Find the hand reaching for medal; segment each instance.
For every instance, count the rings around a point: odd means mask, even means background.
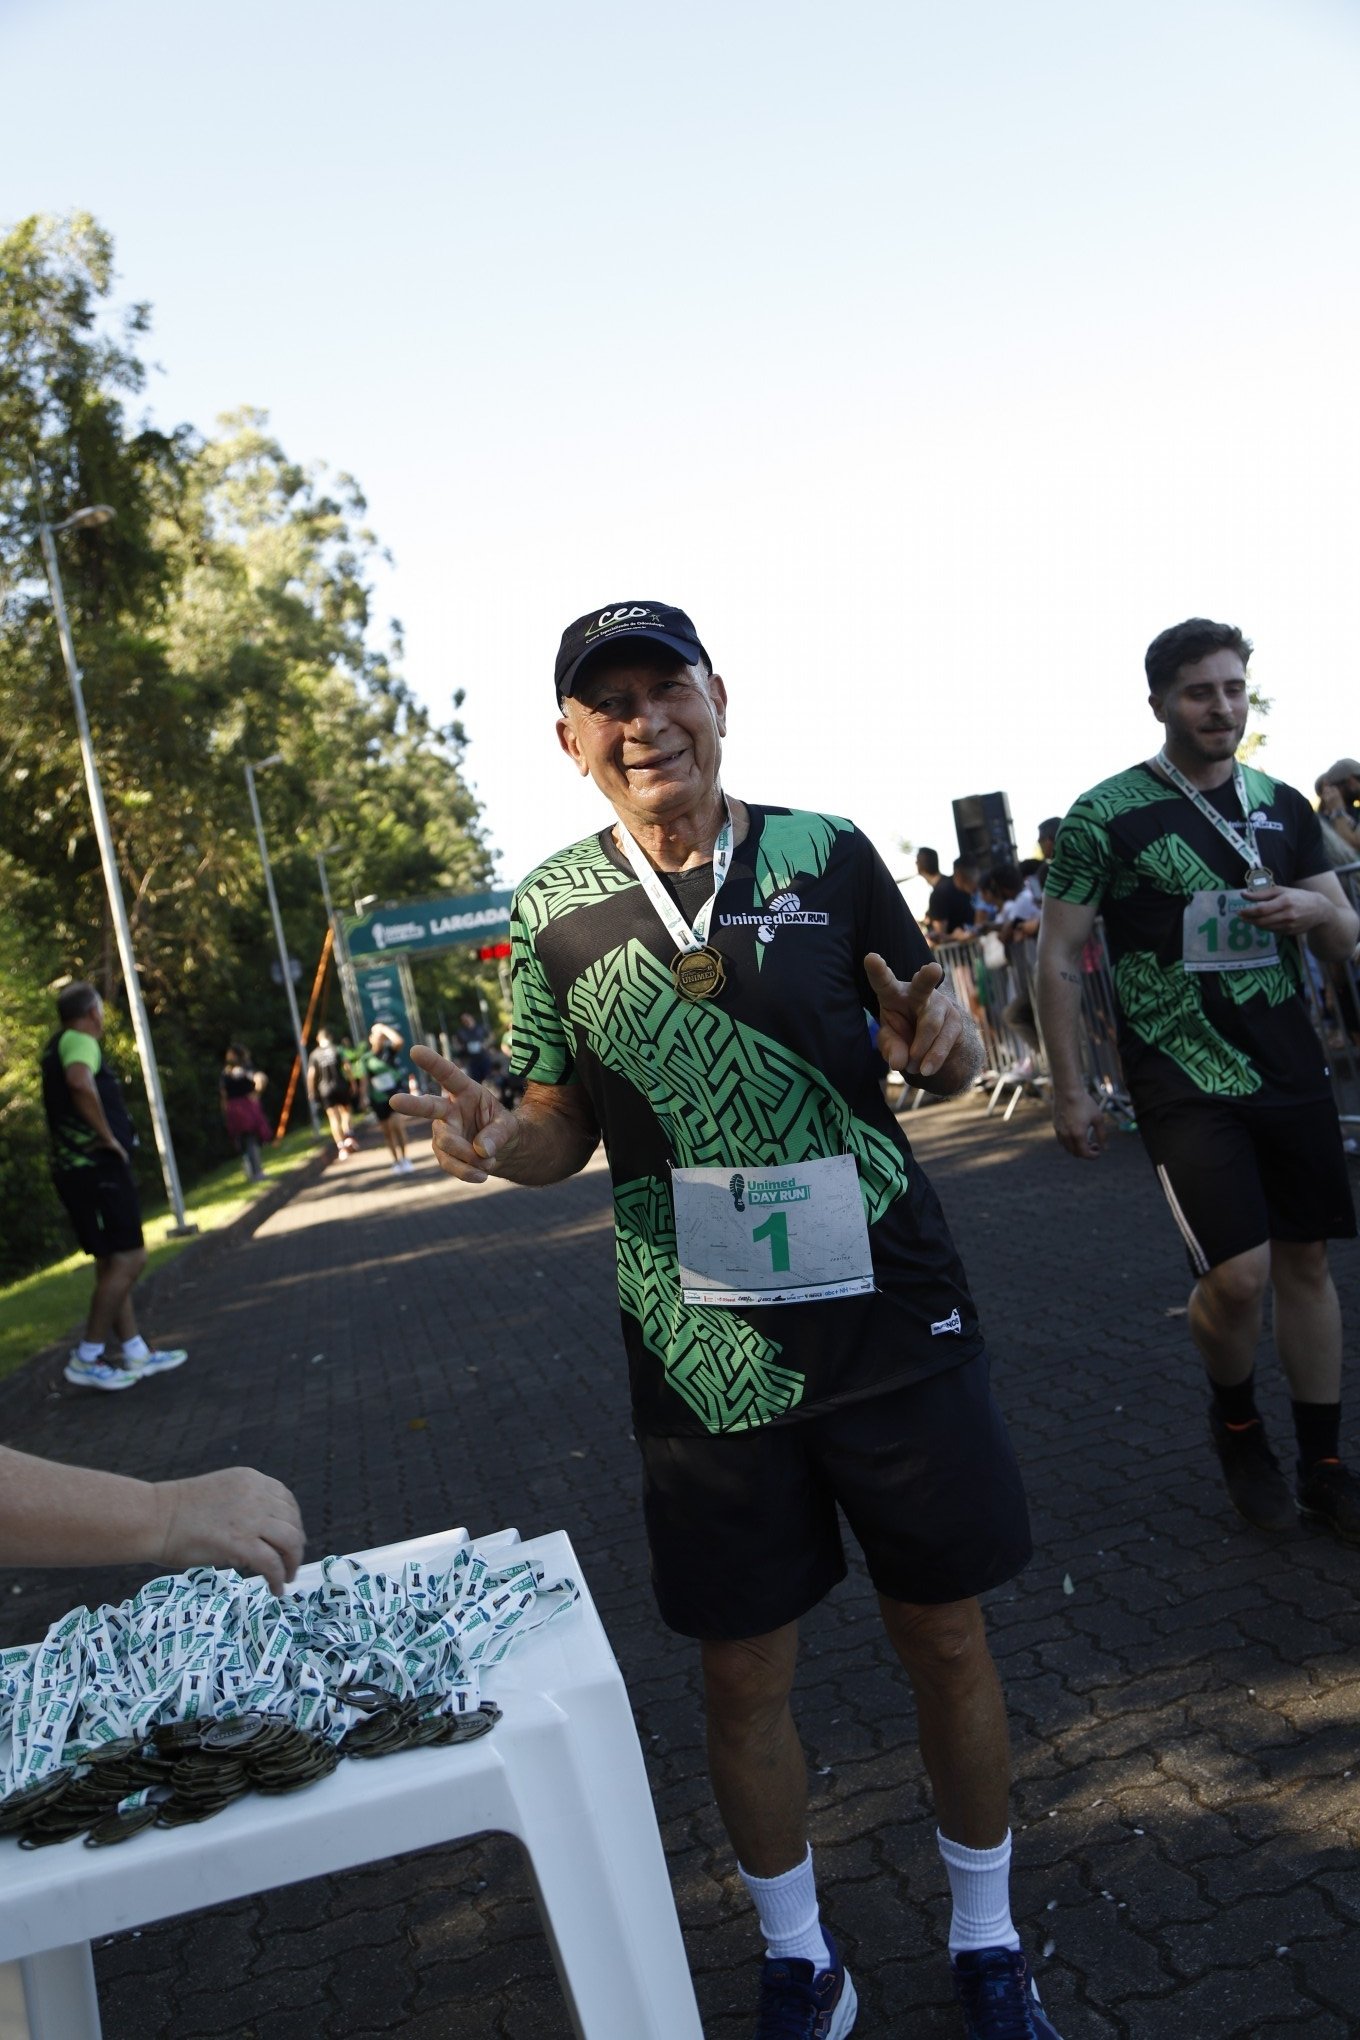
[[[441,1087],[444,1096],[397,1094],[391,1100],[393,1111],[405,1118],[426,1120],[431,1125],[431,1147],[442,1170],[461,1181],[475,1184],[485,1182],[521,1137],[515,1117],[491,1088],[472,1079],[458,1065],[418,1043],[410,1051],[412,1061]]]
[[[938,1075],[964,1035],[963,1017],[951,999],[940,990],[944,972],[935,962],[924,964],[908,982],[897,978],[881,955],[871,953],[865,957],[865,971],[879,1007],[878,1048],[888,1066],[912,1077],[929,1079]]]

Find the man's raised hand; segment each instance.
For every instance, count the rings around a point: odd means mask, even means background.
[[[398,1092],[391,1101],[393,1111],[406,1118],[426,1120],[431,1126],[431,1146],[441,1169],[463,1182],[485,1182],[519,1137],[517,1122],[492,1089],[471,1079],[457,1064],[419,1043],[410,1049],[411,1060],[442,1088],[442,1098]]]
[[[871,953],[865,957],[865,971],[879,1006],[878,1048],[888,1066],[914,1077],[930,1078],[938,1074],[963,1035],[963,1020],[954,1002],[939,989],[943,979],[942,967],[933,962],[922,965],[908,982],[898,979],[881,955]]]

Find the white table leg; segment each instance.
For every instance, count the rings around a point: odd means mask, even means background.
[[[30,2040],[100,2040],[101,2026],[90,1943],[82,1942],[22,1958],[19,1965],[22,1974]]]
[[[520,1830],[574,2029],[585,2040],[702,2040],[701,2026],[644,1766],[621,1680],[615,1691],[573,1695],[567,1734],[536,1737],[517,1749],[514,1769]]]

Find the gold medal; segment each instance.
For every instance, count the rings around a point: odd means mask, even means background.
[[[677,991],[691,1001],[702,1001],[717,997],[725,984],[725,967],[721,955],[711,947],[707,946],[699,950],[682,952],[672,960],[671,970]]]
[[[1262,865],[1256,864],[1247,869],[1244,881],[1244,891],[1260,891],[1275,885],[1276,881],[1272,872]]]

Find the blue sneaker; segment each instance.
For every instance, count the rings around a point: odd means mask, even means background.
[[[135,1385],[140,1378],[140,1371],[111,1364],[102,1358],[91,1360],[82,1359],[77,1351],[72,1351],[63,1370],[64,1378],[74,1385],[112,1392],[120,1391]]]
[[[1042,2009],[1037,1988],[1023,1951],[996,1947],[975,1951],[964,1951],[950,1959],[955,1991],[963,2011],[968,2040],[1061,2040]]]
[[[831,1935],[823,1928],[832,1966],[827,1970],[815,1973],[811,1961],[792,1958],[766,1958],[763,1967],[755,2040],[842,2040],[853,2031],[857,2010],[857,1994]]]
[[[150,1351],[142,1360],[125,1362],[139,1377],[173,1370],[184,1364],[188,1357],[187,1349],[161,1349]]]

